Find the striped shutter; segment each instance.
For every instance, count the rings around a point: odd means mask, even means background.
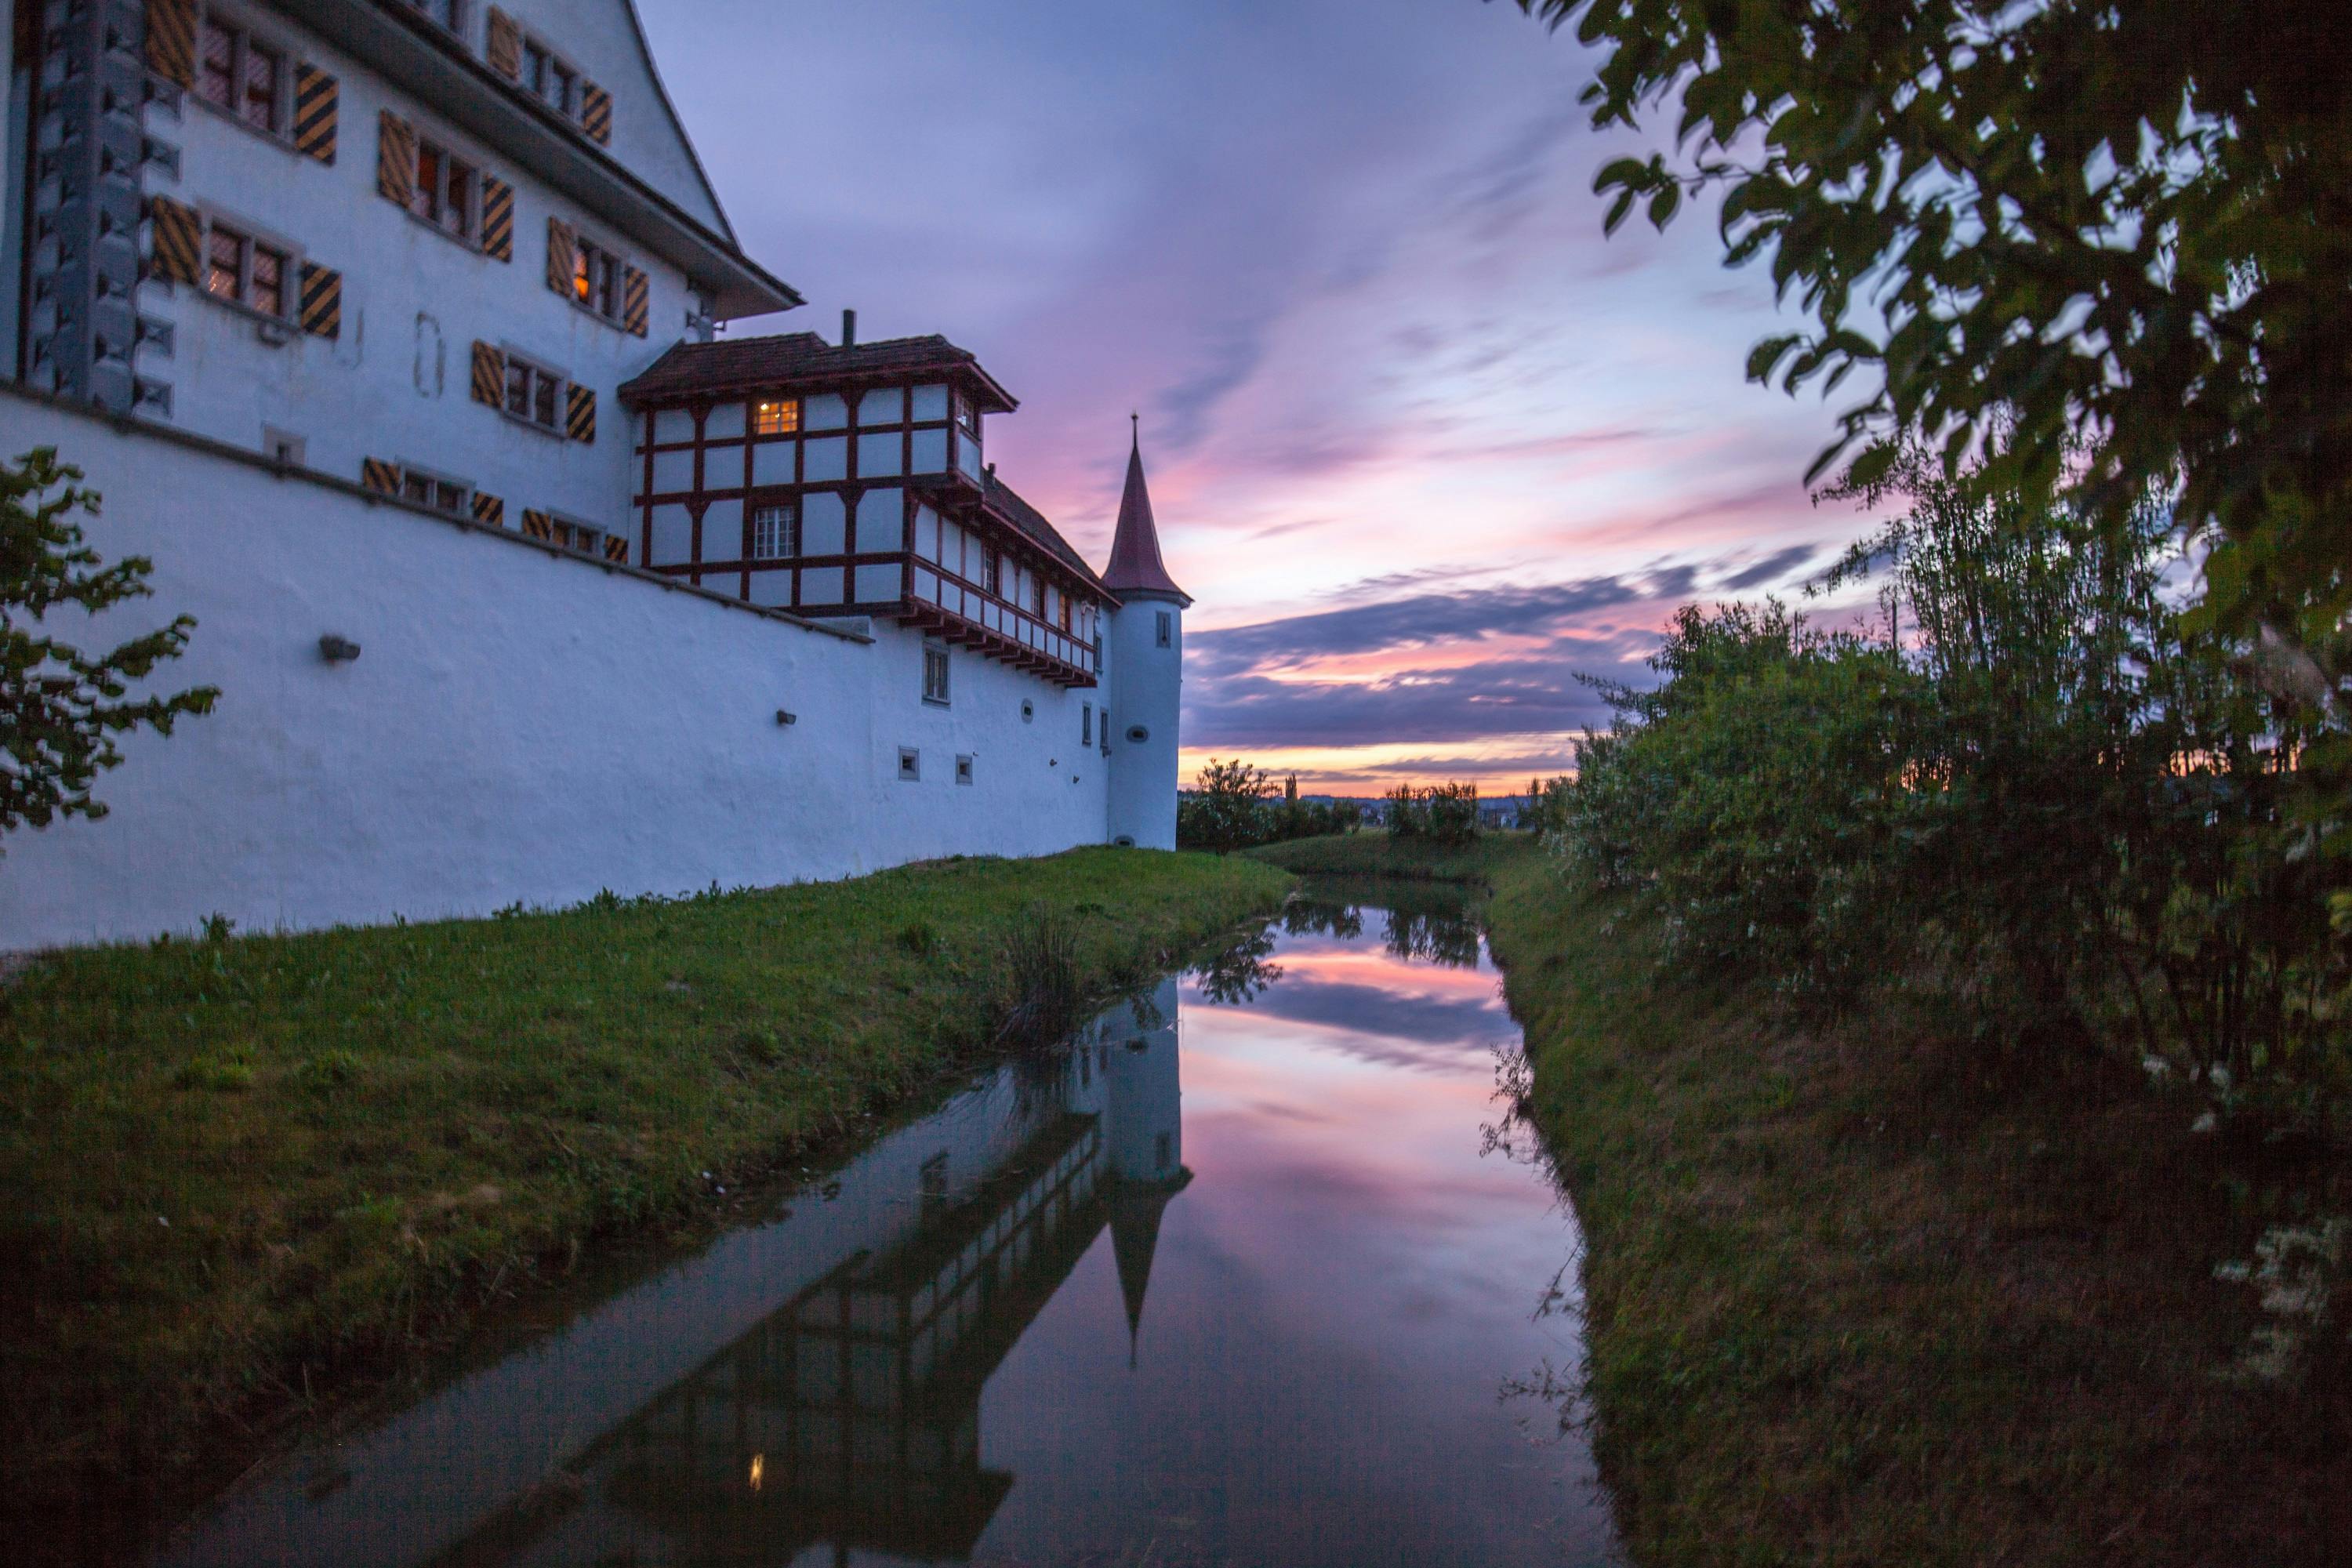
[[[558,217],[550,216],[548,226],[547,284],[551,290],[567,297],[572,293],[577,262],[576,232],[572,226]]]
[[[149,275],[165,280],[194,285],[198,281],[202,220],[197,209],[164,196],[155,195],[149,198],[152,238]]]
[[[629,551],[628,542],[624,536],[614,533],[609,533],[604,536],[603,550],[604,559],[609,562],[627,564]]]
[[[196,0],[145,0],[145,61],[152,73],[184,89],[193,89],[195,82],[194,46],[196,24]]]
[[[378,184],[380,195],[405,208],[411,202],[417,166],[418,141],[414,125],[387,110],[380,112]]]
[[[624,324],[628,331],[641,338],[648,335],[649,321],[649,281],[646,273],[633,267],[625,267],[624,277]]]
[[[592,81],[583,84],[582,125],[586,133],[600,145],[609,145],[612,132],[613,100],[609,92]]]
[[[362,462],[362,484],[369,491],[386,496],[397,496],[401,489],[401,470],[397,464],[388,460],[367,457]]]
[[[553,522],[551,514],[543,510],[526,509],[521,513],[522,532],[530,537],[551,542],[553,537]]]
[[[486,174],[482,178],[482,209],[481,236],[485,253],[493,258],[510,263],[513,254],[514,191],[510,185]]]
[[[322,163],[331,165],[335,162],[339,123],[339,85],[336,78],[306,62],[297,66],[293,132],[296,150]]]
[[[521,31],[515,19],[493,5],[488,12],[486,44],[486,59],[492,69],[510,80],[520,79]]]
[[[593,389],[574,384],[568,388],[566,434],[572,441],[588,443],[594,441],[596,431],[596,395]]]
[[[472,515],[477,522],[491,527],[503,527],[504,509],[502,498],[478,490],[473,493],[471,503]]]
[[[474,401],[495,407],[503,406],[503,392],[506,376],[506,358],[503,349],[477,340],[472,346],[471,395]]]
[[[343,279],[341,272],[306,262],[300,268],[299,317],[302,330],[310,335],[331,339],[339,337]]]

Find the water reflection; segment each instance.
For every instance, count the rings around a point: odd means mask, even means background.
[[[1576,1375],[1572,1220],[1553,1201],[1547,1175],[1479,1150],[1496,1053],[1515,1040],[1467,911],[1439,896],[1374,900],[1339,889],[1098,1018],[1066,1053],[1011,1066],[870,1148],[772,1221],[734,1234],[360,1436],[306,1457],[225,1503],[162,1560],[172,1564],[1151,1563],[1603,1563],[1615,1552],[1580,1440],[1536,1446],[1496,1392],[1547,1400]]]

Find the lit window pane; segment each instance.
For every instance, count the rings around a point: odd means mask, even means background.
[[[207,243],[207,268],[205,285],[208,291],[220,299],[235,300],[241,297],[245,238],[233,231],[215,226],[211,231]]]

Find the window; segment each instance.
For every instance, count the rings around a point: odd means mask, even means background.
[[[595,556],[602,556],[605,534],[604,531],[582,523],[560,518],[551,519],[552,542],[561,546]]]
[[[1156,646],[1162,648],[1172,647],[1172,616],[1170,612],[1162,610],[1156,613]]]
[[[967,395],[959,394],[956,400],[958,422],[965,431],[977,439],[981,430],[981,412],[977,402]]]
[[[1082,704],[1082,730],[1081,742],[1082,745],[1091,745],[1093,742],[1093,709],[1091,703]]]
[[[801,553],[796,507],[790,505],[769,505],[755,508],[752,512],[752,556],[759,559],[777,559],[795,557]]]
[[[759,399],[753,405],[752,429],[755,435],[769,436],[795,433],[801,428],[801,404],[798,398]]]
[[[925,702],[936,705],[947,705],[950,700],[950,665],[948,649],[942,645],[926,642],[923,650],[923,673],[922,698]]]
[[[262,447],[274,462],[286,466],[299,467],[304,464],[306,445],[303,437],[271,426],[264,426]]]
[[[467,510],[472,488],[467,483],[404,464],[402,470],[402,500],[454,514],[462,514]]]
[[[956,759],[956,783],[960,785],[971,785],[974,782],[974,757],[970,754],[959,754]]]
[[[287,288],[289,261],[288,251],[259,241],[227,225],[213,223],[205,237],[205,289],[215,298],[281,320],[287,313]]]
[[[899,747],[898,776],[901,782],[920,782],[919,752],[918,748]]]
[[[1002,557],[995,549],[983,549],[982,586],[985,592],[1000,598],[1003,596]]]
[[[275,137],[282,133],[284,118],[282,95],[287,78],[284,52],[242,29],[207,15],[201,23],[201,47],[196,86],[199,98],[256,130]]]
[[[584,110],[577,70],[538,39],[525,38],[521,55],[521,82],[527,90],[567,119],[578,120]]]
[[[1031,578],[1032,598],[1034,612],[1038,618],[1043,619],[1046,614],[1046,586],[1043,576],[1034,574]]]
[[[622,313],[621,263],[611,252],[583,237],[575,241],[573,294],[575,302],[607,321],[619,321]]]
[[[1065,592],[1059,595],[1058,622],[1060,630],[1066,635],[1073,631],[1074,605],[1070,595]]]
[[[504,410],[509,416],[552,431],[559,431],[564,379],[553,372],[509,352],[506,356],[506,384]]]
[[[479,185],[479,174],[473,166],[441,147],[419,138],[417,144],[417,166],[410,197],[410,210],[415,216],[463,239],[472,240]]]

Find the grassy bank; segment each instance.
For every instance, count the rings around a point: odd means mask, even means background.
[[[42,959],[0,994],[0,1384],[11,1411],[0,1459],[16,1501],[185,1467],[194,1445],[278,1417],[326,1378],[392,1369],[488,1302],[595,1239],[698,1213],[723,1188],[831,1140],[985,1049],[1017,1003],[1002,976],[1038,967],[1039,927],[1073,938],[1063,977],[1095,994],[1144,978],[1215,931],[1279,903],[1289,879],[1251,861],[1090,849],[1040,861],[935,863],[845,882],[465,921],[79,951]]]
[[[1644,1563],[2322,1563],[2350,1541],[2341,1390],[2244,1384],[2231,1369],[2263,1323],[2251,1289],[2216,1282],[2216,1264],[2252,1256],[2266,1204],[2331,1179],[2190,1131],[2191,1108],[2149,1093],[2132,1072],[2025,1086],[1956,1075],[1927,1020],[1876,1016],[1830,1036],[1776,1031],[1759,998],[1655,983],[1640,933],[1618,928],[1612,907],[1568,898],[1544,865],[1504,877],[1489,921],[1533,1065],[1532,1112],[1550,1140],[1583,1222],[1597,1448],[1626,1503],[1624,1526]]]
[[[1491,884],[1497,868],[1513,860],[1529,846],[1529,840],[1518,834],[1488,834],[1465,846],[1442,846],[1424,839],[1394,839],[1376,829],[1267,845],[1244,852],[1249,857],[1300,875],[1380,877],[1412,880]]]
[[[1583,1224],[1594,1442],[1636,1561],[1643,1564],[2315,1563],[2336,1562],[2352,1532],[2346,1389],[2321,1377],[2276,1384],[2244,1376],[2240,1360],[2264,1323],[2254,1289],[2216,1280],[2216,1265],[2252,1257],[2263,1228],[2311,1199],[2323,1213],[2347,1207],[2342,1164],[2323,1151],[2250,1147],[2190,1131],[2194,1106],[2150,1092],[2135,1068],[2007,1084],[1955,1070],[1930,1019],[1884,1013],[1820,1034],[1776,1026],[1769,1000],[1656,974],[1650,943],[1612,903],[1579,898],[1525,840],[1493,840],[1488,928],[1533,1068],[1527,1109],[1549,1140]],[[1338,847],[1310,857],[1336,870]]]

